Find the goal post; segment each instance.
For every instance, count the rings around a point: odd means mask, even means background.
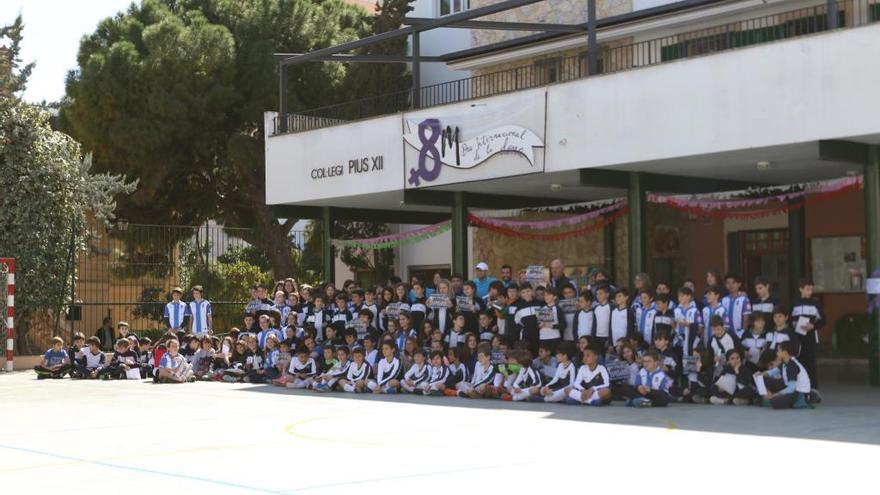
[[[4,258],[0,257],[0,272],[6,272],[6,358],[5,369],[9,372],[13,371],[14,337],[14,302],[15,282],[14,278],[15,268],[14,258]]]

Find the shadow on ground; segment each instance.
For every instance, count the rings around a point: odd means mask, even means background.
[[[376,401],[501,411],[529,411],[546,413],[545,418],[550,419],[721,433],[757,435],[880,445],[880,389],[853,385],[832,385],[822,390],[824,401],[813,410],[774,410],[753,406],[724,406],[681,404],[673,404],[665,408],[639,409],[625,407],[622,402],[614,402],[611,406],[598,408],[560,404],[524,403],[451,397],[416,396],[408,394],[381,395],[334,392],[321,394],[312,391],[287,389],[268,385],[254,385],[236,390],[250,393],[287,394],[340,400],[340,407],[355,407],[358,401]]]

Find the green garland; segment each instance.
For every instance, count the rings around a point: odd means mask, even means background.
[[[351,248],[365,250],[374,250],[394,248],[402,245],[421,242],[439,235],[451,229],[451,222],[448,221],[438,225],[436,229],[418,235],[400,238],[377,243],[368,243],[358,239],[346,240],[333,239],[332,242],[337,248]]]

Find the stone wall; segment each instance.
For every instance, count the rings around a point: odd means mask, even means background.
[[[569,270],[576,271],[585,276],[591,268],[605,268],[604,237],[604,229],[595,231],[580,237],[558,241],[544,241],[520,239],[506,236],[484,229],[476,229],[473,239],[473,252],[474,262],[484,261],[488,263],[494,275],[498,273],[502,264],[512,265],[515,273],[529,265],[543,265],[547,268],[553,259],[560,258]],[[528,213],[523,215],[510,218],[520,220],[539,220],[569,216],[572,214],[536,213]],[[540,230],[541,233],[553,233],[569,231],[587,224],[576,226],[564,226],[557,229]],[[616,227],[627,224],[623,218],[616,221]]]
[[[488,20],[518,22],[542,22],[566,24],[572,24],[583,23],[587,21],[586,1],[581,0],[546,0],[542,2],[481,18],[480,20]],[[535,33],[531,32],[472,30],[471,35],[474,47],[516,38]],[[597,19],[630,12],[633,10],[632,0],[597,0]],[[498,0],[471,0],[470,5],[471,9],[498,3]]]

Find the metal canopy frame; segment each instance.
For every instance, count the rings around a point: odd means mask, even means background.
[[[596,39],[596,29],[658,16],[729,0],[683,0],[670,4],[597,20],[595,0],[585,0],[588,22],[577,24],[490,21],[474,19],[546,1],[542,0],[505,0],[498,3],[438,18],[425,18],[411,17],[405,18],[403,27],[339,45],[318,49],[304,54],[288,53],[275,53],[279,66],[279,112],[282,116],[288,113],[287,85],[287,66],[310,62],[389,63],[412,63],[413,88],[421,88],[421,63],[443,63],[527,44],[584,32],[587,37],[588,74],[598,74],[598,45]],[[430,56],[422,55],[420,45],[420,33],[438,28],[447,28],[516,31],[535,31],[536,34],[465,50]],[[412,36],[412,55],[350,54],[345,52],[408,36]],[[413,91],[412,107],[420,108],[420,91]],[[286,131],[286,119],[281,119],[281,133]]]

